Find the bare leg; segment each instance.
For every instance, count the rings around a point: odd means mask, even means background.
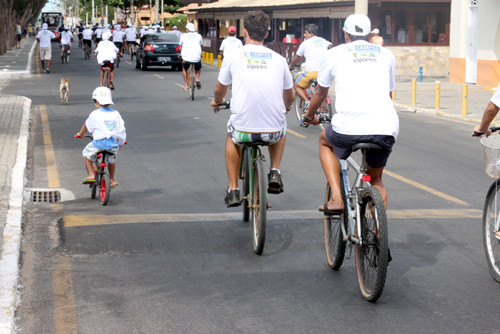
[[[183,68],[185,67],[182,67],[182,71],[183,77],[185,84],[184,89],[187,89],[188,88],[187,77],[187,71]]]
[[[93,170],[92,161],[84,157],[83,158],[86,169],[88,173],[88,174],[87,178],[91,179],[95,179],[95,176]]]
[[[233,189],[238,188],[238,178],[241,149],[238,145],[234,144],[234,143],[228,135],[226,140],[225,151],[226,162],[227,172],[229,184],[229,190]]]
[[[116,161],[115,163],[109,164],[108,165],[108,170],[110,175],[110,179],[111,185],[112,186],[118,182],[115,181],[115,177]]]
[[[331,145],[327,139],[325,134],[325,130],[323,130],[320,135],[319,141],[320,145],[319,150],[320,160],[326,177],[331,188],[332,194],[332,198],[327,202],[328,209],[333,210],[343,210],[344,206],[341,194],[340,185],[340,164],[332,149]]]
[[[309,101],[309,100],[306,93],[305,89],[301,87],[296,83],[294,83],[294,87],[297,94],[301,99],[305,101]]]
[[[371,182],[370,180],[371,185],[376,187],[380,192],[384,201],[384,206],[387,207],[387,192],[385,186],[383,185],[382,178],[384,167],[378,168],[373,168],[368,166],[367,169],[367,174],[371,176]]]
[[[286,139],[286,134],[281,140],[274,144],[268,146],[271,161],[270,166],[271,169],[280,169],[280,165],[282,157],[284,152]]]

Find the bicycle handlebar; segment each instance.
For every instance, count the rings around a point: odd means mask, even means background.
[[[474,131],[475,132],[471,135],[474,137],[478,137],[483,135],[486,133],[482,133]],[[492,132],[493,133],[500,130],[500,127],[490,127],[490,129]]]
[[[89,139],[93,140],[93,136],[89,135],[85,135],[84,137],[80,136],[77,134],[73,137],[78,138],[91,138]],[[129,143],[126,141],[124,141],[124,145],[126,145]]]

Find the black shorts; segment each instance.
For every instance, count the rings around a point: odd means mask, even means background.
[[[110,63],[108,64],[104,64],[100,66],[101,71],[105,68],[109,68],[111,73],[112,72],[114,71],[114,63]]]
[[[17,41],[21,41],[21,39],[22,35],[20,34],[16,34],[15,40],[16,38]]]
[[[134,45],[138,45],[139,44],[135,41],[127,41],[126,43],[130,45],[130,44]]]
[[[187,71],[189,69],[190,65],[190,64],[194,64],[195,71],[199,71],[200,70],[202,66],[201,61],[197,62],[198,63],[193,63],[185,61],[182,61],[182,65],[185,70]]]
[[[114,42],[115,46],[119,49],[121,49],[122,45],[123,47],[123,42]]]
[[[83,44],[88,45],[88,46],[90,49],[92,45],[92,41],[87,39],[83,39]]]
[[[365,142],[375,143],[379,145],[383,148],[379,150],[368,150],[366,158],[367,165],[373,168],[378,168],[385,167],[389,156],[392,151],[392,147],[395,143],[395,139],[393,136],[383,135],[346,135],[337,133],[333,130],[331,125],[328,125],[325,130],[325,134],[327,139],[331,145],[336,156],[340,159],[347,159],[352,152],[352,146],[358,143]]]
[[[95,41],[96,46],[101,40],[101,38],[97,38],[96,36]]]

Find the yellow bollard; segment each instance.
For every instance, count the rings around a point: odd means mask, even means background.
[[[218,55],[218,67],[220,68],[221,67],[222,59],[221,55]]]
[[[202,51],[202,60],[200,61],[205,62],[206,52],[204,51]]]
[[[212,53],[210,53],[210,60],[209,64],[212,65],[213,65],[213,58],[214,54]]]
[[[396,90],[395,90],[391,92],[392,101],[394,102],[396,98]]]
[[[416,83],[416,79],[412,79],[411,82],[411,103],[412,105],[416,105],[416,93],[417,87],[416,89],[417,84]]]
[[[434,109],[437,110],[441,109],[440,108],[440,81],[435,81],[435,105]]]
[[[467,104],[468,92],[468,88],[466,84],[462,85],[462,115],[467,115]]]

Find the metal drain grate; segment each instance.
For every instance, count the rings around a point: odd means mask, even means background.
[[[53,203],[60,202],[61,200],[61,196],[60,191],[32,191],[31,194],[31,201],[34,202],[44,202]]]

